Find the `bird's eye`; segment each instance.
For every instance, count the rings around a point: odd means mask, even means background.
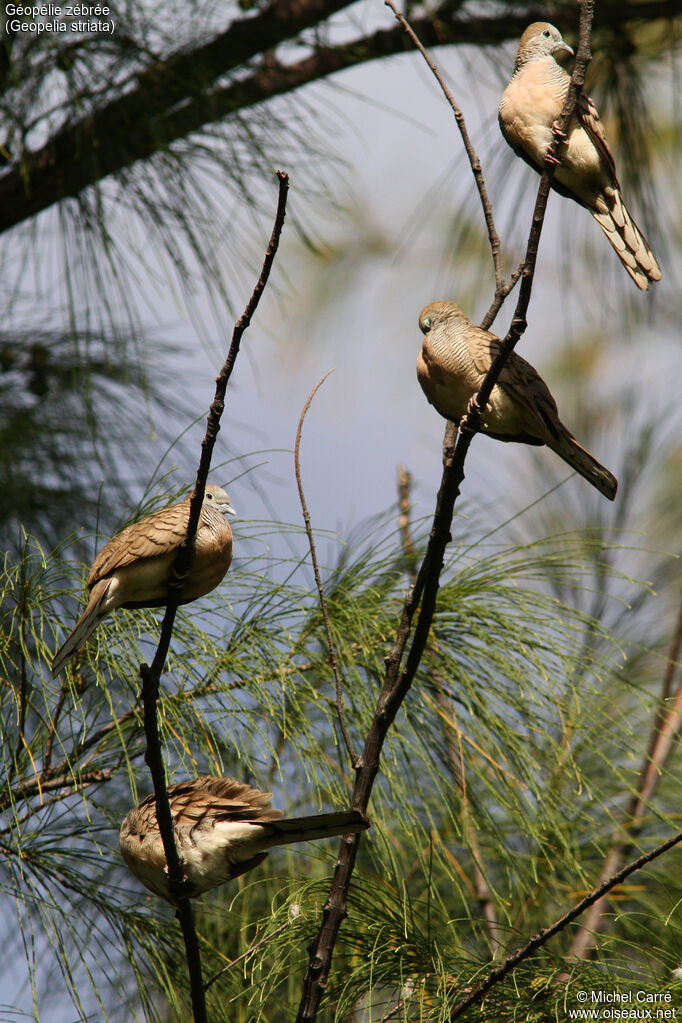
[[[549,38],[551,34],[549,30],[544,30],[542,34],[545,37]]]
[[[431,328],[431,317],[424,317],[420,322],[420,329],[424,334],[428,333]]]

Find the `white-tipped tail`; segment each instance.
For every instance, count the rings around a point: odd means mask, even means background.
[[[100,581],[93,589],[87,606],[71,632],[56,654],[51,666],[52,678],[57,677],[68,662],[78,651],[97,627],[102,618],[106,616],[110,609],[106,602],[111,580],[107,579]]]
[[[640,289],[647,290],[650,281],[657,281],[661,279],[661,271],[656,259],[648,243],[631,216],[623,202],[620,192],[616,191],[609,198],[611,205],[607,211],[591,211],[594,218],[602,229],[627,271]]]

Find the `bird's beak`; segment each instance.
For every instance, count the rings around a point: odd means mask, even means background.
[[[565,59],[569,56],[574,56],[574,52],[572,48],[562,40],[555,43],[552,54],[558,62],[561,58]]]
[[[231,515],[237,515],[237,513],[228,501],[227,505],[223,505],[221,508],[222,514]],[[226,485],[221,488],[226,492]]]

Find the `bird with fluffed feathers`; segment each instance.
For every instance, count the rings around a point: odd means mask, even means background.
[[[176,845],[184,870],[182,891],[177,895],[193,898],[234,879],[256,867],[267,858],[268,850],[276,846],[358,833],[371,827],[367,819],[358,809],[285,819],[283,813],[271,807],[271,795],[227,777],[204,775],[190,781],[170,785],[168,792]],[[155,796],[151,794],[125,816],[120,831],[120,850],[129,869],[148,889],[172,903],[177,900],[171,891],[165,854],[156,816]]]

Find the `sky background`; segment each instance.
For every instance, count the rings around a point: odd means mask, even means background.
[[[306,423],[302,447],[304,481],[314,525],[346,534],[351,525],[390,506],[396,498],[396,466],[403,462],[414,476],[416,514],[428,514],[440,476],[443,422],[426,401],[416,380],[415,363],[422,339],[417,324],[420,308],[432,299],[455,299],[475,321],[484,314],[493,294],[491,260],[481,263],[465,248],[447,252],[453,214],[463,208],[476,223],[482,218],[451,111],[419,58],[407,54],[345,73],[314,88],[309,103],[331,111],[329,129],[335,149],[348,165],[330,178],[332,193],[347,211],[319,210],[315,226],[330,258],[320,262],[305,249],[292,226],[292,217],[309,215],[295,163],[285,167],[291,178],[289,214],[271,283],[245,339],[231,384],[216,460],[231,450],[292,449],[299,414],[311,388],[330,368],[335,370],[316,397]],[[557,397],[563,420],[580,436],[572,379],[554,365],[565,345],[575,345],[594,377],[578,399],[591,387],[603,397],[636,379],[650,397],[665,401],[678,352],[665,317],[666,293],[675,283],[670,272],[650,296],[638,293],[590,216],[576,205],[551,195],[526,333],[518,349],[543,373]],[[464,114],[483,164],[509,271],[522,255],[539,178],[508,151],[496,124],[497,102],[513,61],[513,48],[499,51],[499,63],[472,64],[475,54],[445,48],[437,56]],[[546,488],[530,467],[555,463],[553,453],[476,438],[468,461],[464,497],[502,502],[501,518],[539,497]],[[221,349],[220,328],[200,328],[159,290],[154,314],[178,349],[177,360],[187,399],[194,409],[206,404],[232,328],[225,322]],[[272,451],[257,475],[277,516],[286,521],[301,521],[290,453]],[[600,460],[614,468],[635,423],[627,423],[588,444]],[[266,518],[272,513],[241,479],[231,488],[235,506],[245,518]],[[588,503],[602,500],[577,476],[550,500],[564,501],[567,486]],[[248,257],[257,266],[272,222],[266,213],[260,242],[249,245]],[[517,298],[512,294],[493,327],[504,335]],[[255,274],[234,298],[237,314],[247,299]],[[623,333],[624,309],[636,309],[637,320]],[[199,443],[203,423],[189,435]],[[585,258],[594,262],[594,272],[585,273]],[[267,201],[274,212],[275,182]]]

